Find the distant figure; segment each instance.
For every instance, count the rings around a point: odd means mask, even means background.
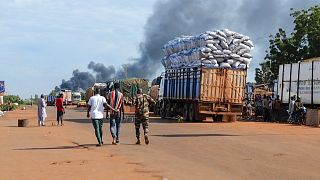
[[[58,127],[60,122],[61,126],[65,125],[63,123],[63,117],[65,113],[65,110],[63,106],[64,99],[63,98],[63,94],[59,94],[59,97],[55,99],[55,103],[57,111],[57,125]]]
[[[12,101],[8,100],[7,105],[7,111],[10,111],[11,109],[11,102]]]
[[[124,116],[124,106],[123,95],[120,91],[120,86],[118,82],[114,83],[114,87],[113,91],[110,92],[109,95],[108,99],[111,107],[116,111],[111,110],[110,115],[110,131],[113,139],[112,144],[115,145],[120,143],[120,138],[119,140],[120,132],[121,120]]]
[[[274,121],[282,122],[281,121],[281,115],[280,117],[281,109],[281,102],[279,98],[279,96],[278,94],[275,100],[274,99],[273,108],[273,113]]]
[[[292,123],[294,120],[293,115],[294,111],[295,97],[296,96],[292,96],[291,98],[291,102],[290,100],[288,110],[289,117],[287,121],[289,122],[287,123]]]
[[[264,122],[265,122],[269,121],[270,111],[270,107],[269,96],[264,95],[263,98],[263,102],[262,100],[263,106],[263,116]]]
[[[45,126],[45,118],[47,117],[46,108],[46,104],[44,99],[44,95],[42,93],[40,97],[38,100],[38,126]]]
[[[95,130],[95,134],[98,142],[97,146],[102,146],[103,142],[103,133],[102,128],[103,124],[104,112],[105,107],[107,103],[106,100],[106,98],[102,96],[100,96],[100,91],[99,89],[95,89],[95,95],[91,97],[90,98],[88,102],[87,116],[88,118],[91,116],[93,126]]]
[[[301,107],[303,107],[303,104],[300,97],[298,97],[294,104],[294,112],[298,112]]]
[[[155,101],[148,95],[143,93],[141,88],[139,88],[136,95],[134,103],[135,105],[135,122],[136,136],[137,140],[136,144],[141,144],[140,137],[140,127],[142,123],[143,131],[144,129],[144,134],[145,144],[149,145],[148,131],[149,133],[149,103],[155,104]]]
[[[262,102],[261,95],[257,94],[255,97],[255,114],[256,118],[258,116],[262,116],[263,114],[263,106]]]
[[[65,108],[67,108],[68,100],[67,98],[63,99],[65,100]]]

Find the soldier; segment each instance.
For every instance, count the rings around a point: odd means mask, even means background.
[[[142,89],[140,88],[139,88],[134,102],[135,106],[135,125],[137,141],[136,144],[141,144],[140,139],[140,124],[142,124],[144,132],[145,143],[148,145],[149,144],[149,140],[148,135],[149,129],[149,103],[151,103],[155,104],[155,102],[149,95],[145,94],[142,93]]]

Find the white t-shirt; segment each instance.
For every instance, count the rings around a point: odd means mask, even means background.
[[[89,105],[91,106],[90,114],[92,119],[103,119],[104,117],[104,108],[103,104],[106,103],[106,98],[102,96],[100,96],[99,94],[91,97],[90,98],[88,104]]]

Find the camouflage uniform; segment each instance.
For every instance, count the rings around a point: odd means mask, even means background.
[[[144,135],[147,135],[149,131],[149,103],[154,103],[155,105],[155,102],[149,95],[145,94],[137,94],[137,95],[134,102],[135,106],[135,122],[136,136],[138,140],[140,137],[140,124],[142,124],[144,131]]]

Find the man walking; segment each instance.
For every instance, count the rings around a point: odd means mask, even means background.
[[[90,98],[88,102],[87,116],[88,118],[91,116],[93,126],[95,130],[95,133],[98,143],[96,146],[102,146],[103,142],[103,138],[102,140],[103,134],[102,127],[103,123],[104,113],[104,108],[106,105],[106,98],[102,96],[100,96],[100,89],[96,88],[94,92],[95,92],[95,95],[91,97]]]
[[[63,118],[65,111],[64,107],[63,106],[63,102],[64,102],[63,98],[63,94],[59,94],[59,97],[55,99],[55,103],[57,110],[57,126],[59,126],[59,121],[62,127],[64,125],[63,122]]]
[[[44,95],[42,93],[40,97],[38,100],[38,126],[45,126],[45,118],[47,117],[46,108],[46,104],[44,99]]]
[[[278,94],[273,104],[273,106],[274,114],[273,112],[274,117],[274,121],[279,122],[281,122],[281,115],[280,117],[281,109],[281,103],[279,95]]]
[[[137,140],[136,144],[141,144],[140,139],[140,127],[141,123],[144,131],[145,144],[149,145],[148,131],[149,133],[149,103],[151,103],[155,104],[155,102],[149,95],[145,94],[142,93],[142,89],[140,87],[137,92],[137,93],[134,104],[135,104],[135,122],[136,136]]]
[[[119,138],[120,134],[121,118],[125,117],[124,116],[123,94],[120,91],[120,86],[118,82],[114,83],[114,87],[113,91],[110,92],[108,100],[109,100],[110,106],[115,110],[111,110],[110,115],[110,129],[111,135],[113,139],[112,144],[115,145],[120,143],[120,139]]]
[[[289,116],[289,117],[287,121],[289,123],[293,123],[294,121],[294,108],[295,100],[295,96],[292,96],[291,99],[290,103],[289,101],[289,106],[287,112],[288,110]]]
[[[270,108],[269,96],[264,95],[263,98],[263,102],[262,100],[263,106],[263,118],[264,122],[268,122],[269,120],[270,110],[269,112]]]

